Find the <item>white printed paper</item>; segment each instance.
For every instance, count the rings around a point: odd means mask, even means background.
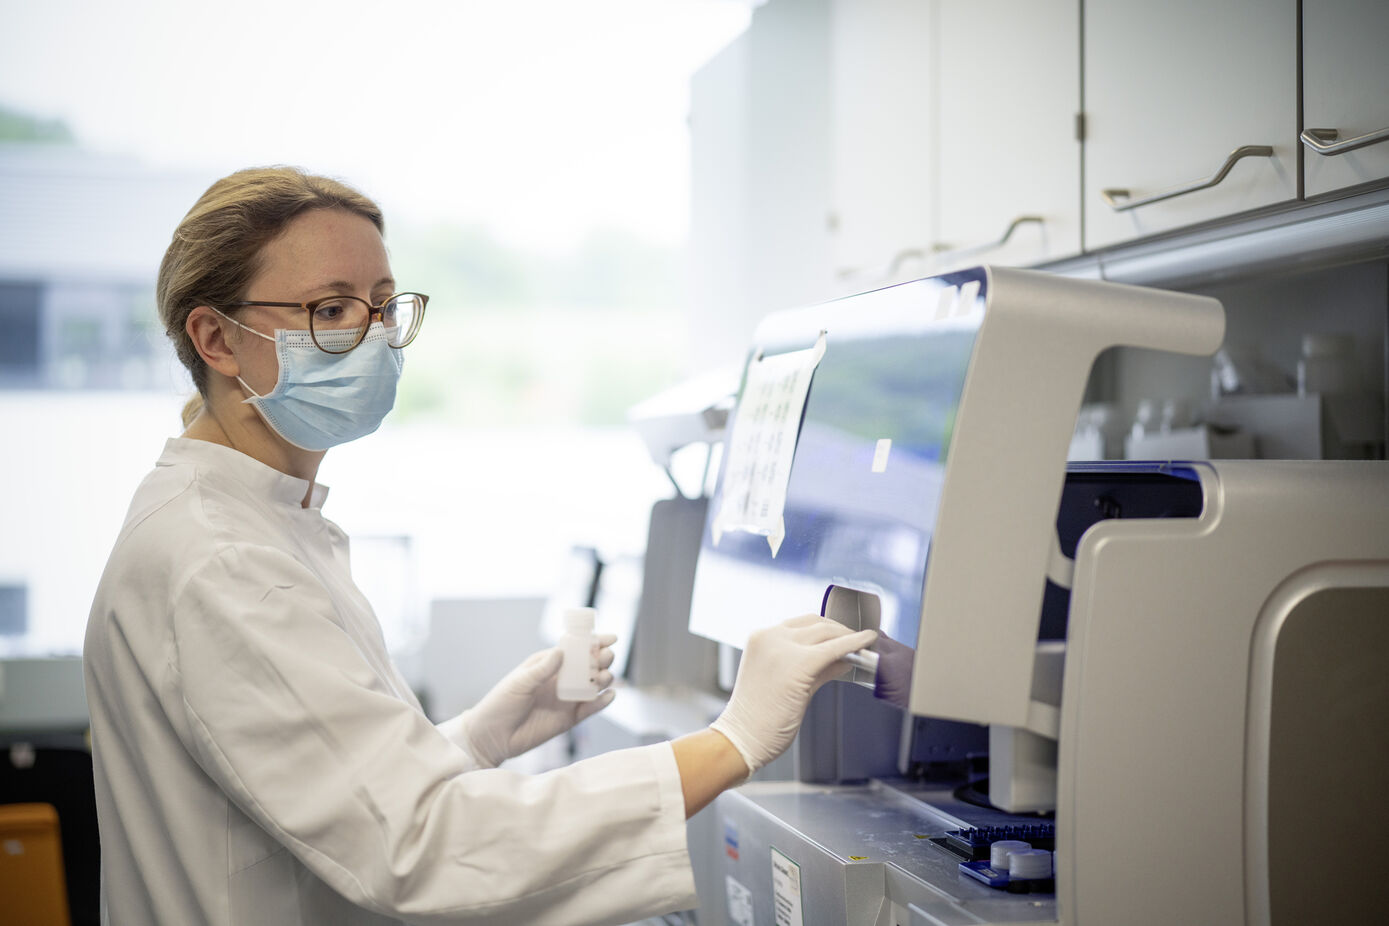
[[[755,926],[752,896],[751,890],[731,876],[726,876],[726,890],[729,921],[736,926]]]
[[[783,513],[796,442],[813,372],[826,351],[823,331],[813,348],[753,360],[749,365],[745,386],[727,446],[722,503],[711,529],[715,547],[725,532],[745,531],[766,537],[774,558],[785,536]]]
[[[774,848],[771,851],[774,918],[776,926],[804,926],[801,902],[801,886],[799,866]]]

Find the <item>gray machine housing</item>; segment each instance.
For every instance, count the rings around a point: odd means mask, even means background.
[[[1175,294],[986,268],[984,319],[969,370],[934,529],[906,725],[916,716],[988,724],[1013,753],[1003,765],[1022,807],[1054,788],[1055,893],[1010,895],[970,880],[931,839],[952,828],[988,825],[1017,817],[959,802],[953,790],[889,776],[861,783],[780,782],[751,784],[720,798],[696,848],[702,923],[909,926],[1023,922],[1107,924],[1362,922],[1384,915],[1375,879],[1349,875],[1330,853],[1327,835],[1365,832],[1369,838],[1346,848],[1360,873],[1384,870],[1389,846],[1380,836],[1389,808],[1389,464],[1382,462],[1203,462],[1190,464],[1204,500],[1198,517],[1104,520],[1084,532],[1073,559],[1060,552],[1054,530],[1067,441],[1093,356],[1115,342],[1210,353],[1219,344],[1220,308]],[[884,729],[876,706],[839,692],[803,732],[802,755],[836,750],[846,728]],[[987,461],[988,452],[1027,459],[1029,500],[1006,518],[965,519],[966,501],[979,503],[1009,461]],[[1067,635],[1059,645],[1037,644],[1037,578],[1071,589]],[[872,315],[872,293],[801,315],[832,337],[837,314]],[[1033,426],[1004,449],[997,429],[1026,395]],[[1066,303],[1089,320],[1080,348],[1059,305]],[[1038,388],[1037,369],[1059,363],[1078,366]],[[799,903],[788,907],[785,860],[794,863]],[[773,317],[759,333],[795,328],[797,316]],[[949,555],[984,549],[1009,550],[1006,556]],[[1037,682],[1048,675],[1061,683],[1050,697]],[[700,627],[698,580],[691,629]]]

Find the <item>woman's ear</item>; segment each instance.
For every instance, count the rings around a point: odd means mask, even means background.
[[[237,377],[240,373],[239,364],[230,348],[223,318],[211,307],[203,305],[193,308],[185,321],[185,330],[196,351],[209,368],[227,377]]]

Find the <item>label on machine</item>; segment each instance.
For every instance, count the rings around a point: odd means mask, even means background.
[[[771,849],[773,904],[775,921],[776,926],[803,926],[803,918],[801,902],[800,866],[774,848]]]
[[[731,876],[726,876],[726,888],[727,904],[729,921],[736,926],[755,926],[754,910],[751,890]]]

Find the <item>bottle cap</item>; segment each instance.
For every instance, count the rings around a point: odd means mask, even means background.
[[[564,613],[564,624],[566,633],[583,634],[590,634],[594,631],[596,617],[595,609],[584,607],[567,609]]]
[[[990,844],[990,866],[997,871],[1005,872],[1009,870],[1009,855],[1014,852],[1031,849],[1030,843],[1018,840],[999,840]]]
[[[1009,873],[1011,879],[1043,879],[1052,877],[1052,853],[1046,850],[1032,849],[1013,851],[1009,855]]]

